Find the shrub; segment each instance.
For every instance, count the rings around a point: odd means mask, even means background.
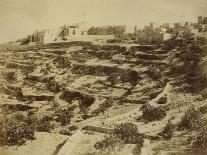
[[[145,120],[149,122],[152,121],[160,120],[164,118],[166,115],[166,108],[162,106],[154,107],[153,108],[150,104],[146,104],[142,106],[141,109],[143,111],[143,115],[142,115]]]
[[[138,144],[137,143],[132,151],[134,152],[132,152],[133,154],[134,155],[141,155],[141,149],[142,145]]]
[[[185,46],[184,46],[176,56],[176,61],[172,62],[170,68],[171,68],[171,72],[182,73],[183,73],[183,70],[185,70],[185,72],[188,72],[196,69],[199,62],[201,61],[202,57],[202,51],[200,47],[194,43],[192,43]]]
[[[54,80],[49,81],[49,83],[47,83],[47,89],[50,91],[57,93],[61,91],[61,85],[53,79]]]
[[[40,132],[51,132],[51,131],[54,127],[52,123],[51,122],[52,118],[48,116],[44,116],[43,118],[38,121],[37,122],[36,126],[36,130]]]
[[[17,76],[15,72],[13,71],[7,71],[9,72],[4,72],[3,74],[4,78],[8,81],[15,81],[17,78]]]
[[[57,58],[53,60],[53,62],[57,67],[64,68],[69,68],[71,64],[70,60],[68,60],[70,59],[64,56],[58,56]]]
[[[79,128],[75,125],[71,125],[73,126],[69,126],[68,128],[70,131],[74,131],[78,129]]]
[[[161,97],[158,101],[157,103],[160,104],[165,104],[167,101],[167,96],[163,96],[165,97]]]
[[[106,135],[103,140],[97,142],[94,146],[96,149],[99,149],[103,151],[109,152],[116,151],[114,150],[119,149],[123,147],[123,141],[118,137],[116,135],[110,134],[111,135]]]
[[[137,83],[139,79],[140,81],[140,76],[139,75],[136,71],[130,70],[126,71],[126,72],[121,74],[120,80],[124,83],[124,82],[128,82],[133,86],[135,86]]]
[[[16,115],[8,116],[7,116],[0,120],[0,145],[20,145],[26,142],[26,140],[33,140],[34,138],[35,127],[34,124],[29,123],[29,120],[27,123],[27,118],[22,115],[18,114],[14,114]]]
[[[162,72],[158,66],[150,66],[148,72],[148,74],[151,78],[156,80],[161,78],[162,76]]]
[[[185,62],[184,63],[185,68],[188,72],[189,71],[197,66],[201,59],[202,59],[202,55],[200,47],[196,45],[189,44],[189,45],[182,50],[179,57],[180,57],[181,61]]]
[[[178,129],[183,130],[185,129],[190,130],[199,130],[204,124],[204,120],[202,118],[202,114],[198,109],[197,111],[194,107],[190,107],[185,113],[183,116],[178,128]]]
[[[200,107],[199,110],[202,114],[206,114],[207,112],[207,105]]]
[[[194,154],[198,154],[202,155],[207,154],[207,146],[206,148],[207,144],[207,131],[205,127],[204,129],[195,139],[195,141],[193,141],[192,145],[193,151],[196,153]]]
[[[71,136],[72,134],[72,132],[68,129],[63,129],[61,130],[60,130],[59,134]]]
[[[73,116],[74,115],[73,112],[74,109],[70,107],[65,108],[67,109],[63,109],[59,108],[55,110],[55,116],[57,117],[56,121],[60,122],[62,126],[63,125],[64,126],[70,124],[71,119]]]
[[[133,124],[129,122],[125,123],[119,124],[114,127],[114,134],[118,136],[119,138],[123,140],[124,143],[137,144],[137,143],[142,144],[143,142],[143,138],[139,133],[137,128],[136,125]]]
[[[94,146],[97,149],[99,149],[107,151],[113,151],[117,149],[115,148],[119,148],[123,147],[123,144],[138,144],[140,147],[143,146],[143,136],[139,134],[137,127],[133,124],[128,122],[126,123],[119,124],[114,127],[114,132],[108,135],[105,135],[105,138],[102,140],[97,142]]]
[[[56,108],[60,107],[60,105],[55,99],[52,104],[53,109],[54,108]]]
[[[171,139],[174,131],[174,126],[170,120],[164,128],[161,134],[162,134],[163,138],[167,139]]]
[[[111,74],[107,77],[107,81],[109,81],[111,85],[112,86],[116,84],[118,79],[118,74],[117,76],[114,72],[113,74]]]
[[[82,113],[81,118],[85,120],[92,117],[90,116],[92,115],[87,114],[83,114]]]

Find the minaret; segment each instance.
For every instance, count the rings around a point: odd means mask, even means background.
[[[135,25],[134,28],[134,34],[138,33],[137,32],[137,25]]]

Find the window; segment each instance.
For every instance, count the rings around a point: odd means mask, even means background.
[[[76,33],[74,28],[73,31],[73,35],[77,34]]]

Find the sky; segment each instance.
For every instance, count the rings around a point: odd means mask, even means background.
[[[140,27],[147,25],[151,22],[159,23],[187,21],[196,21],[198,15],[207,16],[207,0],[0,0],[0,43],[2,43],[22,38],[30,34],[37,29],[41,30],[42,29],[55,28],[65,24],[67,24],[85,21],[90,25],[99,25],[120,24],[130,26],[137,25]]]

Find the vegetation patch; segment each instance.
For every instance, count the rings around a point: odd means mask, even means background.
[[[55,114],[54,114],[56,118],[56,121],[61,123],[61,125],[66,126],[64,125],[69,125],[72,117],[74,116],[74,112],[73,111],[75,107],[69,107],[62,109],[63,108],[59,108],[55,110]]]
[[[5,77],[3,78],[10,82],[12,82],[17,80],[17,76],[15,72],[16,71],[5,71],[7,72],[2,72],[2,76]]]
[[[142,106],[141,109],[143,113],[142,118],[143,116],[144,120],[148,121],[146,122],[157,121],[161,120],[167,115],[166,112],[167,110],[165,109],[167,108],[162,106],[154,107],[149,104],[146,104]]]
[[[160,98],[157,102],[157,104],[166,104],[167,102],[167,96],[164,96]]]
[[[78,129],[78,127],[76,125],[72,125],[67,128],[71,131],[74,131]]]
[[[119,124],[114,127],[114,134],[116,135],[124,141],[124,143],[128,144],[132,144],[143,143],[143,139],[142,135],[140,135],[136,126],[137,125],[135,125],[132,123],[129,122],[125,123]]]
[[[178,127],[179,130],[185,130],[183,129],[190,130],[199,130],[202,126],[206,125],[204,123],[203,117],[202,119],[203,114],[198,110],[197,111],[194,107],[190,107],[185,113],[183,116],[181,121]]]
[[[68,129],[63,129],[61,130],[60,130],[59,134],[70,136],[72,135],[72,132]]]
[[[49,116],[44,116],[43,118],[37,121],[36,126],[36,130],[40,132],[51,132],[51,131],[54,127],[51,121],[52,121],[52,118]]]
[[[148,74],[152,79],[157,80],[161,78],[162,77],[163,69],[159,68],[161,67],[156,66],[152,65],[154,66],[150,66],[148,72]]]
[[[164,128],[162,132],[161,133],[162,137],[166,139],[171,139],[172,138],[175,127],[170,120]]]
[[[24,144],[27,140],[32,140],[36,137],[34,137],[35,127],[29,117],[27,118],[20,114],[14,114],[10,116],[6,116],[0,119],[0,144],[1,146],[6,145],[20,145]]]
[[[120,138],[115,135],[111,134],[112,135],[106,135],[103,140],[97,142],[94,146],[95,148],[105,152],[110,152],[121,149],[123,146],[123,142]]]
[[[195,139],[192,144],[192,147],[195,154],[197,154],[202,155],[207,154],[207,146],[206,148],[207,144],[207,133],[206,126],[202,129],[204,129]]]
[[[124,144],[139,144],[140,148],[143,146],[143,135],[139,134],[137,127],[132,123],[129,122],[125,123],[119,124],[114,127],[114,131],[110,134],[107,134],[103,140],[97,142],[94,146],[97,149],[99,149],[107,151],[113,151],[119,148],[123,147]]]
[[[207,112],[207,105],[203,105],[205,106],[201,106],[199,109],[199,110],[202,114],[206,114]]]

